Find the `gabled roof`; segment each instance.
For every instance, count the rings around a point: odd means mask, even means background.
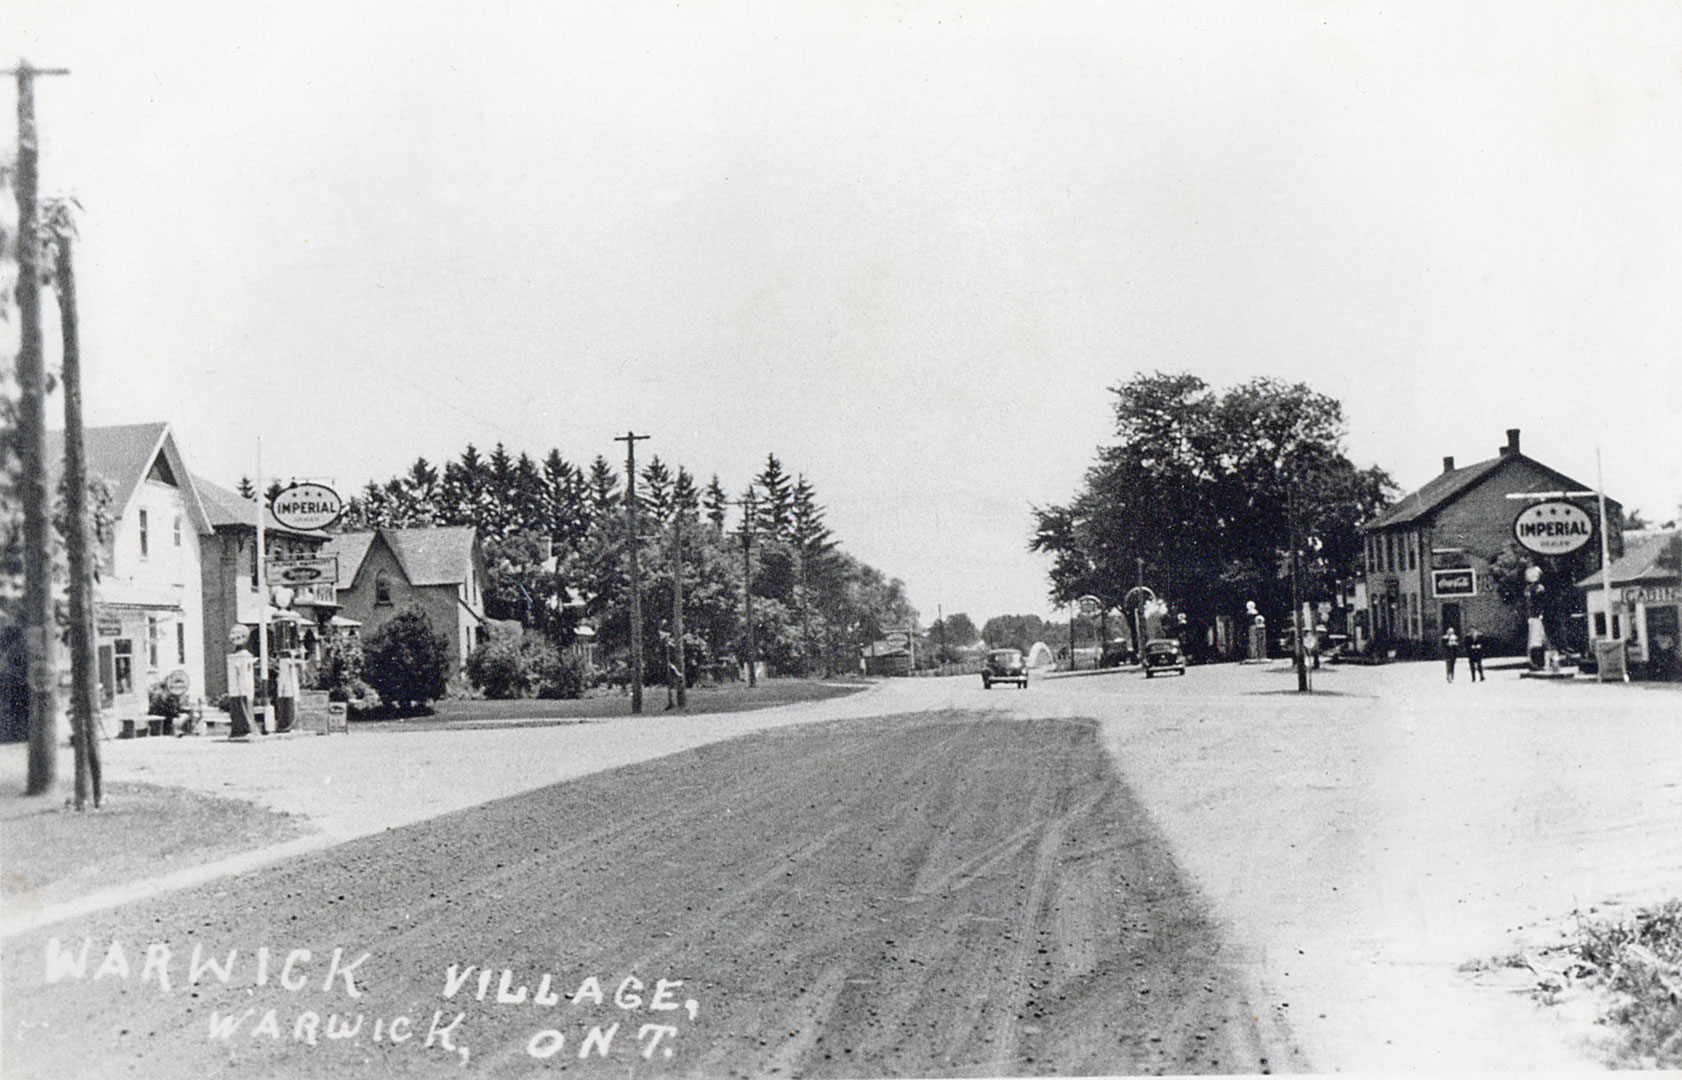
[[[376,536],[391,549],[411,586],[458,585],[466,581],[475,557],[477,533],[472,525],[417,528],[381,528],[375,532],[342,533],[334,536],[322,553],[339,555],[341,587],[348,588],[355,578]]]
[[[206,508],[195,486],[194,478],[185,465],[166,422],[84,428],[83,442],[89,476],[99,476],[113,488],[115,515],[123,516],[160,454],[174,478],[199,534],[209,533],[213,529]],[[63,475],[65,443],[63,430],[47,432],[47,461],[50,483],[54,492],[58,490]]]
[[[259,508],[259,501],[247,499],[200,476],[193,476],[193,482],[202,500],[209,520],[213,528],[243,528],[255,530]],[[265,531],[295,536],[326,537],[326,533],[319,530],[298,530],[282,525],[265,505],[262,509]]]
[[[338,560],[338,587],[341,591],[351,589],[375,535],[372,531],[333,534],[318,554],[324,557],[336,556]]]
[[[1370,521],[1361,526],[1362,531],[1374,531],[1415,522],[1434,513],[1493,475],[1506,464],[1523,461],[1548,475],[1553,483],[1563,490],[1588,490],[1583,484],[1521,453],[1504,453],[1499,456],[1461,468],[1444,472],[1384,510]],[[1608,497],[1608,505],[1615,505],[1616,501]]]
[[[1502,456],[1440,474],[1420,488],[1399,500],[1362,527],[1368,531],[1413,521],[1432,512],[1451,501],[1493,472],[1507,459]]]
[[[403,529],[380,529],[381,535],[393,549],[411,585],[419,586],[440,585],[457,585],[466,581],[473,564],[476,528],[469,526]]]
[[[1636,538],[1625,535],[1626,553],[1611,563],[1609,568],[1612,585],[1619,586],[1652,579],[1676,580],[1678,573],[1676,569],[1658,565],[1660,558],[1668,544],[1680,534],[1674,531],[1664,531]],[[1594,589],[1602,586],[1602,573],[1598,570],[1576,583],[1576,587],[1583,589]]]

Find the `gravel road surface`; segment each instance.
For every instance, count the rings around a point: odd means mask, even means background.
[[[1299,1067],[1276,1016],[1253,1010],[1223,944],[1147,816],[1120,785],[1090,720],[1028,719],[945,710],[785,727],[614,770],[351,842],[253,873],[12,938],[5,953],[7,1075],[168,1076],[524,1075],[563,1070],[600,1075],[889,1076],[1240,1072]]]

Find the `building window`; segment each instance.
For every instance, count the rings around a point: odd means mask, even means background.
[[[389,576],[386,571],[381,571],[376,574],[375,585],[375,604],[380,605],[390,605],[392,602]]]
[[[160,620],[155,617],[148,617],[147,650],[148,668],[156,670],[159,666],[159,654]]]
[[[251,548],[250,572],[251,588],[256,589],[259,584],[258,549],[254,541]]]
[[[116,696],[126,695],[132,692],[133,686],[132,661],[132,652],[133,642],[129,639],[117,639],[114,643],[114,662],[113,667],[114,681],[114,692]]]
[[[139,543],[140,554],[143,558],[149,555],[149,518],[148,511],[143,508],[138,511]]]
[[[1417,569],[1417,534],[1409,533],[1407,540],[1407,569],[1411,571]]]
[[[173,520],[173,545],[178,548],[182,546],[182,523],[180,515],[176,515]]]
[[[177,663],[184,666],[187,662],[186,653],[186,629],[184,621],[177,621],[176,627]]]

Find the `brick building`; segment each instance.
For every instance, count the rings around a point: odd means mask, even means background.
[[[1594,496],[1568,498],[1595,522],[1589,541],[1571,553],[1555,556],[1534,556],[1516,544],[1514,522],[1533,500],[1507,497],[1545,492],[1584,492],[1590,487],[1521,453],[1519,429],[1509,429],[1496,457],[1457,469],[1453,457],[1444,457],[1442,473],[1364,525],[1365,637],[1418,653],[1431,653],[1448,626],[1461,635],[1475,626],[1494,647],[1515,651],[1525,647],[1525,613],[1498,595],[1490,567],[1509,550],[1544,569],[1556,592],[1548,597],[1558,616],[1549,631],[1556,644],[1584,644],[1588,636],[1581,617],[1581,599],[1571,585],[1600,566],[1598,510]],[[1606,499],[1610,544],[1614,557],[1622,553],[1621,505]],[[1575,608],[1576,618],[1556,608],[1562,604]]]
[[[453,670],[458,670],[474,647],[483,640],[485,619],[482,592],[486,574],[482,548],[474,527],[382,528],[374,531],[337,534],[320,553],[339,558],[338,597],[341,617],[360,623],[363,640],[407,606],[419,606],[426,614],[434,631],[447,638]]]

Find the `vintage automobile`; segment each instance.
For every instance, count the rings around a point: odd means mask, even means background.
[[[1016,683],[1021,689],[1026,689],[1028,684],[1028,669],[1022,653],[1016,649],[996,649],[989,652],[982,671],[982,678],[984,689],[990,689],[995,682]]]
[[[1143,651],[1143,669],[1147,678],[1153,677],[1156,672],[1175,671],[1184,676],[1186,670],[1186,660],[1178,642],[1171,639],[1153,639],[1146,642]]]

